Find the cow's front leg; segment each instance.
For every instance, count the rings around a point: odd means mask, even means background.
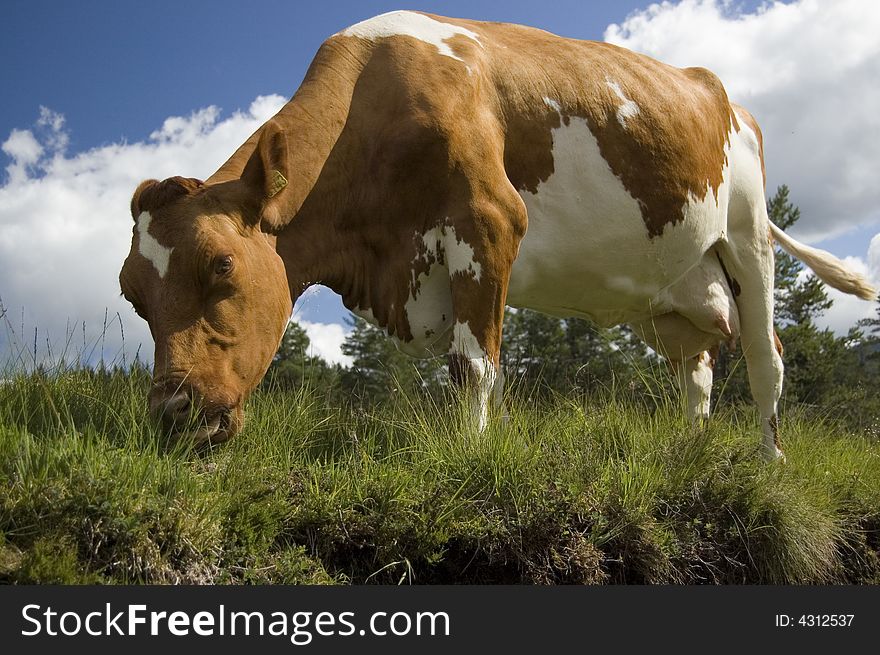
[[[483,113],[471,117],[469,129],[450,131],[449,158],[454,162],[449,201],[443,232],[443,247],[449,272],[452,306],[452,339],[449,354],[451,380],[465,388],[474,424],[482,431],[487,425],[494,387],[499,378],[500,352],[504,312],[511,271],[527,227],[527,214],[524,202],[510,182],[505,169],[503,129],[494,116]]]
[[[505,303],[510,274],[525,227],[525,208],[520,198],[505,179],[502,193],[492,201],[476,201],[470,204],[471,213],[452,230],[447,231],[446,251],[451,279],[453,314],[452,337],[449,352],[449,366],[451,381],[465,390],[473,425],[483,431],[489,420],[490,404],[499,404],[503,377],[500,372],[500,351]]]
[[[468,410],[474,426],[482,432],[488,424],[490,405],[501,396],[493,393],[495,386],[501,383],[500,364],[500,350],[504,307],[509,269],[496,273],[487,271],[492,263],[480,264],[480,276],[460,274],[452,276],[453,317],[452,338],[449,349],[449,370],[452,383],[463,390],[469,406]]]
[[[471,422],[479,431],[483,431],[488,423],[490,400],[493,388],[498,378],[498,363],[485,351],[471,331],[467,323],[456,323],[453,329],[453,337],[449,355],[449,374],[454,385],[465,390]]]

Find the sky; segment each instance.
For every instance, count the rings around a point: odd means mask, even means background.
[[[0,321],[0,362],[47,357],[114,362],[151,359],[153,346],[148,329],[119,295],[117,274],[130,246],[132,224],[128,206],[134,187],[143,179],[177,175],[206,178],[294,93],[322,39],[365,18],[402,7],[395,3],[375,1],[304,3],[277,1],[88,1],[67,3],[32,0],[4,0],[0,28],[0,148],[0,299],[5,315]],[[683,0],[679,2],[593,1],[440,1],[408,3],[405,8],[458,17],[523,23],[569,37],[610,41],[679,66],[703,65],[718,74],[733,100],[750,108],[764,131],[769,193],[786,183],[802,216],[791,235],[838,255],[880,283],[880,97],[880,3],[871,0],[803,0],[781,3],[727,0]],[[346,312],[335,293],[315,287],[298,302],[293,315],[311,337],[314,353],[330,361],[348,363],[340,348],[347,329]],[[860,318],[874,315],[876,305],[831,292],[835,304],[820,323],[842,334]]]

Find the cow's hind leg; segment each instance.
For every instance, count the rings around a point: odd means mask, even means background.
[[[714,358],[708,351],[703,351],[696,356],[688,358],[682,361],[671,361],[687,403],[687,414],[692,423],[698,423],[708,421],[710,413],[711,389],[712,390]]]
[[[632,324],[635,332],[647,344],[668,360],[676,376],[687,407],[687,415],[692,423],[698,423],[709,418],[714,360],[717,354],[717,344],[725,335],[719,332],[714,334],[702,330],[686,317],[676,312],[670,312],[648,320]]]
[[[736,234],[729,246],[723,249],[722,256],[741,291],[736,300],[741,321],[741,343],[746,360],[751,391],[759,410],[763,435],[762,454],[766,460],[784,459],[779,437],[778,424],[778,404],[782,389],[783,377],[783,364],[773,323],[774,253],[768,237],[766,214],[756,210],[752,229],[745,234]]]

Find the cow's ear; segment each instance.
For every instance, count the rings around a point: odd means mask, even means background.
[[[259,201],[260,211],[259,217],[264,230],[271,232],[276,232],[285,226],[290,218],[285,212],[289,175],[288,167],[289,157],[288,139],[285,133],[273,119],[263,126],[257,147],[244,169],[242,178],[249,186],[252,192]]]
[[[158,180],[152,179],[148,179],[140,183],[136,189],[131,200],[130,208],[131,210],[132,217],[136,222],[142,211],[142,206],[141,202],[144,192],[148,189],[158,184]]]

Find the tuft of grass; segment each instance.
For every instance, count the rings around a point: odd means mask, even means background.
[[[494,420],[483,434],[470,428],[460,400],[401,395],[391,405],[370,410],[333,406],[328,393],[307,387],[290,393],[269,387],[253,395],[244,431],[227,445],[199,452],[168,440],[147,420],[145,399],[150,377],[143,371],[63,370],[15,375],[0,387],[0,581],[15,583],[387,583],[582,583],[771,584],[880,583],[880,445],[875,436],[850,433],[834,423],[790,407],[783,422],[788,464],[767,466],[759,461],[757,417],[749,410],[729,409],[705,426],[691,426],[683,419],[678,397],[658,393],[640,401],[610,388],[590,398],[558,397],[538,402],[512,392],[507,401],[509,421]]]

